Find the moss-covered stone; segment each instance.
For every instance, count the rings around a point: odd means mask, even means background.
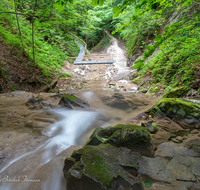
[[[172,90],[171,91],[164,94],[163,97],[164,98],[180,98],[184,97],[189,90],[189,88],[187,87],[178,87],[180,88],[176,88]]]
[[[65,166],[63,170],[67,183],[67,189],[73,190],[74,189],[80,189],[84,190],[89,189],[116,189],[120,185],[126,189],[127,188],[134,190],[136,186],[138,190],[142,190],[143,189],[142,185],[139,181],[139,177],[137,177],[138,173],[139,165],[139,161],[142,157],[137,153],[135,153],[126,148],[119,149],[108,144],[102,144],[98,146],[85,146],[81,149],[74,151],[71,157],[77,160],[73,166],[69,169]],[[69,159],[67,158],[65,161],[65,165],[69,165],[68,163]],[[134,181],[133,178],[137,178]],[[76,159],[79,158],[79,160]]]
[[[120,124],[113,127],[102,128],[98,128],[95,130],[86,144],[87,145],[94,145],[105,144],[109,143],[113,146],[120,147],[126,147],[134,151],[136,151],[143,155],[152,157],[154,152],[153,149],[153,144],[149,131],[144,127],[132,125],[126,125]]]
[[[85,101],[84,101],[77,97],[72,94],[66,94],[62,96],[60,102],[59,100],[59,105],[64,106],[71,109],[78,107],[79,108],[87,108],[91,106]]]
[[[152,108],[145,112],[148,114],[152,116],[160,116],[160,115],[164,117],[166,116],[178,123],[184,128],[196,128],[200,127],[200,120],[199,122],[200,116],[200,105],[196,104],[192,102],[184,101],[183,99],[169,98],[165,98],[167,99],[163,99],[152,107]]]

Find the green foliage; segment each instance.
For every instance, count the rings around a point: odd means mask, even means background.
[[[91,50],[96,51],[100,51],[104,49],[108,46],[111,41],[110,37],[107,35],[105,35],[103,39]]]
[[[44,1],[42,0],[38,6],[38,10],[36,13],[38,16],[38,18],[35,22],[35,29],[36,27],[35,36],[36,62],[39,67],[45,75],[50,77],[51,73],[55,71],[59,72],[59,70],[64,63],[64,60],[73,61],[69,56],[78,56],[79,48],[72,38],[61,29],[58,24],[60,22],[50,21],[42,22],[46,19],[44,16],[48,17],[52,13],[56,14],[54,10],[54,7],[51,1]],[[18,9],[28,15],[26,17],[19,15],[19,20],[26,53],[33,60],[32,39],[31,23],[28,21],[31,21],[30,15],[32,14],[30,7],[34,4],[35,1],[29,1],[25,2],[20,0],[18,0]],[[16,19],[14,14],[0,14],[0,23],[2,23],[0,26],[0,36],[6,39],[6,43],[16,47],[22,50],[21,41],[18,33]],[[13,10],[9,6],[13,7],[12,3],[5,0],[0,8],[0,11],[5,12],[9,12]],[[49,10],[44,13],[45,10]]]
[[[141,59],[137,61],[134,63],[133,69],[137,69],[138,72],[144,65],[143,61]]]

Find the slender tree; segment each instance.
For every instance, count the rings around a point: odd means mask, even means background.
[[[36,70],[35,54],[35,50],[34,39],[34,14],[32,17],[32,41],[33,55],[34,70],[34,71],[35,85],[37,83]],[[35,12],[37,4],[37,0],[35,0],[35,3],[33,11]]]
[[[18,16],[17,9],[16,0],[14,0],[15,6],[15,12],[18,26],[19,33],[21,41],[22,42],[23,54],[25,53],[23,41],[20,27]]]

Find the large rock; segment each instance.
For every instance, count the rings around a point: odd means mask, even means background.
[[[48,109],[46,110],[56,107],[56,105],[52,103],[47,101],[43,101],[43,98],[41,97],[37,99],[35,98],[31,98],[24,104],[29,107],[29,109],[35,110],[44,109]]]
[[[121,109],[125,110],[130,108],[135,109],[136,107],[132,101],[126,97],[119,93],[116,93],[111,96],[107,96],[102,98],[102,100],[106,105],[111,107],[114,108]]]
[[[88,108],[91,106],[85,101],[84,101],[77,97],[72,94],[67,94],[62,96],[60,102],[59,100],[59,105],[64,106],[71,109],[78,108]]]
[[[108,144],[102,144],[98,146],[84,146],[83,148],[76,151],[72,154],[71,158],[67,158],[63,169],[64,175],[66,179],[66,189],[71,190],[90,190],[94,189],[97,190],[103,190],[108,189],[112,190],[116,189],[123,190],[143,190],[143,186],[140,180],[138,173],[139,165],[139,161],[141,158],[140,154],[133,152],[126,148],[117,148],[112,146]]]
[[[154,148],[154,144],[151,138],[149,131],[144,127],[131,125],[126,125],[120,124],[114,127],[103,128],[99,127],[95,129],[95,130],[86,144],[87,145],[94,145],[105,144],[109,143],[113,146],[120,147],[126,147],[133,151],[139,152],[142,155],[152,157],[154,153],[153,146]]]
[[[200,128],[200,105],[196,104],[195,103],[186,101],[182,99],[183,100],[172,98],[166,98],[157,103],[157,104],[147,111],[145,112],[154,117],[158,117],[162,118],[167,117],[169,118],[180,125],[181,127],[185,129],[190,128],[188,129],[196,128]]]
[[[189,90],[189,88],[185,87],[180,87],[176,88],[172,90],[169,92],[168,92],[163,95],[163,98],[181,98],[185,96]]]
[[[139,172],[141,176],[142,180],[149,180],[152,184],[152,188],[149,189],[153,189],[178,190],[188,189],[195,190],[200,188],[199,180],[200,172],[200,154],[192,150],[182,146],[177,146],[173,143],[163,143],[157,147],[158,149],[155,154],[155,158],[143,157],[140,162]]]
[[[39,117],[35,117],[29,120],[25,123],[25,127],[32,128],[33,130],[33,132],[39,132],[41,135],[42,130],[46,127],[50,125],[55,123],[57,121],[53,118],[45,118]]]
[[[185,147],[186,147],[195,151],[196,152],[200,154],[200,139],[195,139],[191,140],[189,142],[185,143]]]

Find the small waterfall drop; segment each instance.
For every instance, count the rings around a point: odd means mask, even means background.
[[[0,172],[2,178],[2,173],[4,177],[1,180],[0,189],[9,190],[23,190],[34,189],[30,186],[34,185],[33,183],[23,182],[22,176],[10,176],[9,168],[11,171],[17,163],[29,156],[36,157],[39,162],[40,166],[47,164],[51,161],[51,167],[53,170],[49,172],[48,176],[45,180],[45,184],[40,184],[40,189],[47,190],[63,189],[65,181],[62,172],[63,164],[63,160],[59,160],[56,156],[66,149],[72,145],[76,145],[77,139],[91,126],[93,122],[97,119],[98,113],[96,112],[77,110],[55,109],[50,111],[59,116],[60,116],[61,120],[49,126],[42,131],[42,134],[51,138],[44,144],[40,146],[33,151],[28,152],[16,158],[7,164],[8,165],[3,166]],[[38,171],[37,167],[27,175],[28,178],[34,179],[36,178],[35,174],[40,171]],[[14,179],[14,182],[10,182],[5,178]],[[14,172],[17,174],[19,171]]]

